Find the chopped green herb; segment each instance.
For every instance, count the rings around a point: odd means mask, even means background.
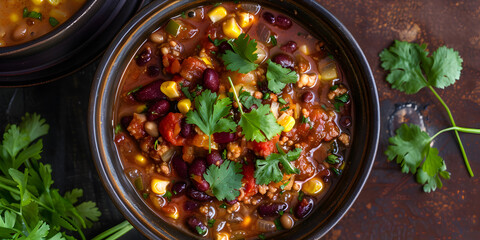
[[[194,101],[194,98],[191,94],[188,87],[183,87],[182,85],[184,84],[181,84],[181,90],[184,94],[189,100]]]
[[[254,97],[250,94],[250,92],[240,90],[239,99],[242,104],[245,108],[249,109],[254,105],[259,106],[263,103],[262,102],[261,100]]]
[[[334,56],[332,55],[328,55],[328,58],[332,59],[333,60],[334,60]]]
[[[49,22],[52,27],[54,27],[58,25],[59,23],[59,21],[55,18],[53,17],[49,17]]]
[[[226,209],[227,207],[228,206],[224,203],[223,203],[218,207]]]
[[[333,167],[330,168],[333,173],[334,171],[334,174],[338,176],[341,175],[341,170],[337,169]]]
[[[284,229],[281,223],[280,218],[276,218],[274,221],[275,225],[277,230],[282,230]]]
[[[344,106],[344,103],[342,102],[336,102],[335,101],[334,106],[335,111],[340,112],[340,108]]]
[[[171,200],[172,194],[170,191],[166,191],[166,193],[162,196],[166,198],[167,198],[168,202],[172,201]]]
[[[228,41],[225,39],[212,39],[210,35],[208,35],[208,37],[209,41],[213,43],[215,47],[216,45],[217,47],[223,42]]]
[[[213,224],[217,221],[214,219],[210,219],[207,221],[207,225],[210,229],[211,228],[215,225]]]
[[[207,230],[203,229],[199,226],[196,226],[196,230],[198,234],[203,236],[204,235],[206,234]]]
[[[265,234],[261,233],[263,234],[260,234],[258,235],[259,239],[264,240],[265,238]]]
[[[273,35],[270,36],[270,41],[272,45],[272,46],[276,46],[277,44],[277,40],[275,36]]]
[[[219,2],[216,3],[212,6],[216,7],[222,4]]]
[[[281,188],[279,189],[284,190],[284,188],[291,182],[289,181],[284,184],[279,187]]]
[[[223,153],[222,151],[222,159],[226,160],[227,158],[227,149],[224,149]]]
[[[288,103],[281,97],[278,97],[278,100],[277,100],[279,103],[284,105]]]
[[[344,93],[346,94],[343,94],[339,96],[335,97],[335,100],[339,102],[346,103],[349,101],[349,97],[348,93]]]
[[[293,214],[293,208],[289,208],[291,209],[289,210],[290,214]]]
[[[142,195],[144,199],[148,199],[149,195],[149,193],[143,193]]]
[[[310,121],[308,117],[307,118],[304,116],[302,116],[301,121],[303,123],[309,123]]]
[[[263,97],[264,100],[266,100],[270,98],[270,93],[266,93]]]
[[[280,111],[285,111],[289,109],[291,107],[287,106],[285,107],[280,109]]]
[[[187,17],[184,11],[183,13],[182,11],[181,16],[182,18],[186,19]]]
[[[322,109],[327,110],[327,107],[323,104],[321,105]]]
[[[282,211],[279,211],[279,215],[282,216],[284,213],[283,209]]]
[[[122,129],[121,125],[119,124],[118,123],[115,127],[115,134],[118,134]]]
[[[132,94],[138,91],[142,88],[142,85],[139,86],[131,90],[127,93],[127,96]]]
[[[302,201],[304,196],[304,192],[303,191],[299,191],[298,197],[298,201]]]
[[[328,155],[326,161],[327,163],[331,164],[335,164],[339,163],[339,161],[338,156],[331,154],[332,155]]]
[[[337,89],[338,87],[338,85],[334,85],[330,87],[330,90],[333,91]]]
[[[40,20],[42,20],[42,14],[38,12],[32,11],[27,11],[29,10],[25,7],[23,10],[23,18],[32,18]]]

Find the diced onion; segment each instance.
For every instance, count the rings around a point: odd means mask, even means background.
[[[276,229],[275,223],[271,221],[260,219],[258,220],[257,221],[257,230],[263,232],[268,232],[272,231]]]
[[[247,3],[242,3],[241,6],[241,8],[250,13],[255,14],[256,14],[261,10],[261,6],[259,4]]]

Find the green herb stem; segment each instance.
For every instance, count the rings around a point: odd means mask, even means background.
[[[458,127],[458,126],[456,127],[451,127],[444,129],[443,129],[435,134],[431,139],[432,140],[442,133],[454,130],[454,131],[458,131],[466,133],[479,134],[480,134],[480,129],[470,128]]]
[[[132,229],[133,227],[128,221],[124,221],[119,224],[101,233],[92,239],[93,240],[113,239],[116,239],[123,235]]]
[[[241,103],[240,102],[240,101],[235,88],[233,83],[231,77],[228,77],[228,79],[232,88],[234,96],[235,99],[238,105],[238,107],[240,111],[241,115],[243,115],[244,114]]]
[[[461,151],[467,170],[472,178],[474,175],[469,163],[465,150],[459,135],[458,130],[459,129],[454,129],[456,137],[460,147]],[[449,108],[443,100],[439,95],[434,89],[432,86],[428,85],[427,84],[428,87],[433,93],[443,106],[447,112],[448,115],[450,119],[451,123],[453,127],[457,127],[451,112]]]

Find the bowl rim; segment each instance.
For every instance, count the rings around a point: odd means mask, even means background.
[[[118,186],[114,181],[117,174],[106,168],[112,160],[104,146],[104,141],[114,141],[101,135],[101,127],[113,127],[112,119],[102,119],[106,104],[103,96],[111,85],[108,71],[115,63],[111,60],[119,57],[123,51],[118,51],[117,47],[121,46],[123,41],[128,40],[138,24],[148,22],[153,12],[159,12],[183,1],[182,0],[168,1],[157,0],[144,7],[138,14],[127,23],[107,49],[97,69],[92,86],[89,105],[88,126],[91,150],[97,171],[106,190],[115,205],[131,224],[147,237],[175,238],[169,233],[155,231],[151,226],[138,219],[140,213],[134,211],[135,206],[125,201],[125,193],[116,191]],[[371,122],[369,145],[362,159],[366,159],[362,165],[362,169],[358,171],[353,186],[349,191],[348,199],[342,199],[341,203],[334,215],[322,228],[309,233],[311,237],[319,238],[326,234],[347,212],[359,195],[367,180],[372,168],[378,148],[380,132],[380,106],[375,81],[368,62],[360,47],[352,35],[338,19],[315,0],[288,0],[285,2],[301,3],[313,8],[312,12],[322,15],[329,24],[343,37],[358,63],[358,67],[360,72],[366,80],[369,107],[371,111],[368,115]],[[275,4],[275,0],[265,0],[270,4]],[[257,0],[252,2],[263,2]]]

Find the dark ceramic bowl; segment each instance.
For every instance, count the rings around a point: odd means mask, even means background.
[[[0,48],[0,86],[26,86],[49,82],[71,73],[96,59],[108,45],[115,35],[121,28],[140,7],[144,0],[88,0],[71,18],[52,31],[34,40],[18,45]]]
[[[255,1],[266,7],[277,10],[295,19],[307,29],[316,29],[310,33],[324,40],[336,59],[340,64],[351,91],[354,114],[352,140],[352,146],[347,157],[348,164],[336,185],[329,190],[321,203],[307,219],[288,231],[274,237],[277,239],[286,239],[319,238],[332,228],[348,210],[359,194],[368,176],[374,161],[378,143],[379,129],[379,106],[376,87],[369,65],[357,43],[344,26],[331,14],[315,1],[309,0],[270,0],[268,1]],[[193,238],[189,234],[163,221],[146,205],[127,178],[116,150],[114,142],[113,112],[123,72],[134,53],[142,44],[149,34],[168,19],[185,11],[200,5],[211,4],[211,1],[201,0],[156,1],[146,7],[126,25],[107,50],[97,70],[91,92],[88,121],[91,147],[97,169],[107,191],[118,208],[131,223],[148,238],[180,239]]]

